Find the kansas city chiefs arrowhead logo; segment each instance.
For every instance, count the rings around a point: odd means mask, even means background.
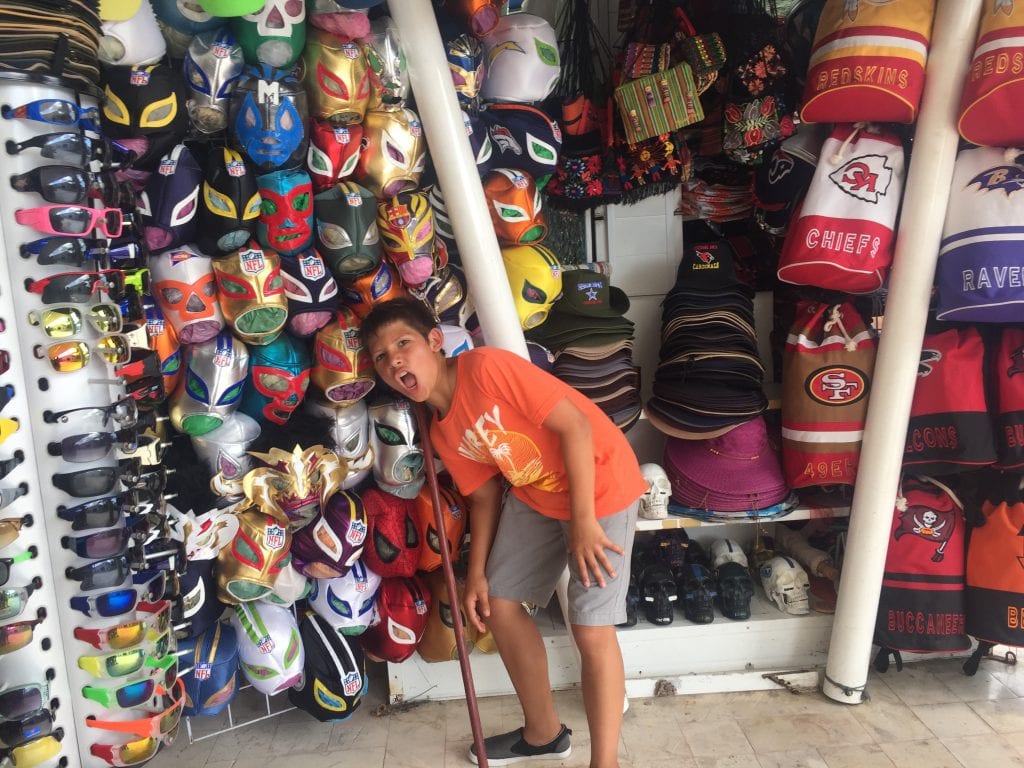
[[[880,198],[885,196],[893,178],[893,170],[883,155],[868,154],[851,159],[829,175],[829,179],[839,187],[843,192],[868,203],[877,204]]]

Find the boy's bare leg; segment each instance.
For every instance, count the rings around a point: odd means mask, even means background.
[[[622,657],[614,626],[591,626],[573,625],[573,634],[581,656],[581,677],[583,698],[587,716],[591,742],[590,768],[618,768],[618,745],[623,713],[624,673]]]
[[[525,726],[523,736],[527,743],[538,746],[548,743],[560,733],[561,723],[555,709],[549,679],[545,647],[539,631],[532,617],[526,612],[521,603],[491,596],[490,601],[490,615],[486,623],[492,633],[500,655],[510,677],[524,713]]]

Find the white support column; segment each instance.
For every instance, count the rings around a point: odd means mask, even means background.
[[[444,47],[430,0],[402,0],[389,5],[407,59],[411,85],[416,97],[416,107],[428,139],[431,156],[438,176],[481,327],[488,345],[504,348],[528,358],[528,354],[478,173],[444,53]]]
[[[927,65],[926,84],[916,132],[900,222],[882,332],[875,367],[843,567],[843,574],[833,626],[823,692],[842,703],[860,703],[863,699],[889,535],[918,364],[959,137],[956,128],[960,98],[978,28],[983,0],[939,0]]]

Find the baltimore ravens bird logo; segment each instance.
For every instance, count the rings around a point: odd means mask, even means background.
[[[1016,165],[1004,165],[990,168],[977,175],[968,183],[967,188],[978,183],[980,190],[1003,190],[1008,196],[1017,191],[1024,189],[1024,168]]]

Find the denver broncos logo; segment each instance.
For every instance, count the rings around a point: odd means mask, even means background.
[[[975,184],[979,184],[979,190],[1003,190],[1007,196],[1024,188],[1024,168],[1014,165],[998,166],[986,170],[974,177],[968,184],[968,188]]]
[[[869,203],[876,204],[880,198],[885,196],[893,178],[893,170],[884,156],[876,154],[868,154],[853,158],[828,175],[829,179],[846,194]]]

